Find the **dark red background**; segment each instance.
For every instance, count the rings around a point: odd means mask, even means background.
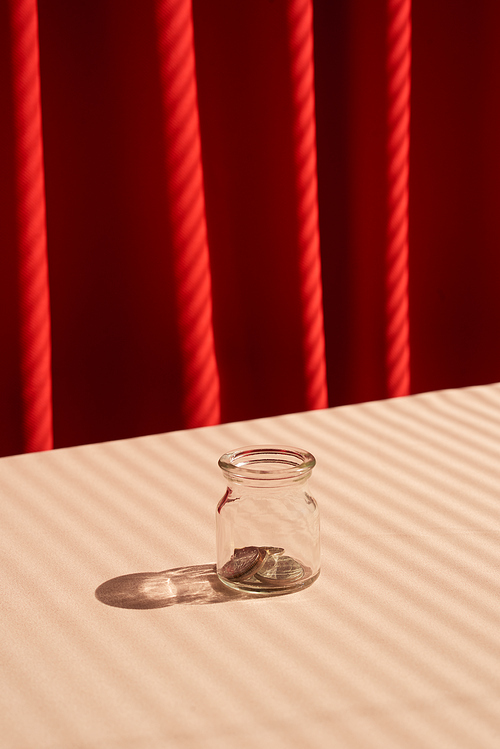
[[[53,349],[54,431],[56,447],[181,428],[179,350],[173,300],[172,273],[164,215],[165,188],[158,68],[151,3],[96,2],[70,3],[65,0],[38,0]],[[284,25],[284,0],[193,0],[193,11],[208,231],[213,280],[215,340],[221,375],[223,420],[241,419],[304,409],[302,354],[296,332],[300,323],[296,306],[297,266],[288,250],[296,228],[292,205],[290,97]],[[420,0],[413,3],[410,198],[410,328],[412,392],[500,381],[500,137],[500,55],[497,39],[500,5],[494,0],[473,4],[464,0]],[[384,354],[385,122],[385,3],[381,0],[314,0],[314,24],[319,204],[329,402],[333,405],[386,397]],[[0,255],[0,454],[21,451],[13,181],[12,132],[6,0],[0,0],[0,119],[1,157],[0,184],[2,248]]]

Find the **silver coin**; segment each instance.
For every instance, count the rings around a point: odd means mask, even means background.
[[[278,556],[284,553],[284,548],[279,547],[267,546],[261,546],[260,549],[265,552],[269,555],[274,556]]]
[[[243,580],[255,574],[255,572],[261,568],[266,558],[266,553],[258,547],[252,546],[247,547],[236,548],[229,561],[225,563],[219,571],[220,575],[229,580]]]
[[[281,556],[276,559],[268,558],[262,566],[255,573],[256,577],[262,582],[272,585],[281,585],[290,582],[295,582],[301,579],[304,575],[304,568],[298,561],[288,556]]]

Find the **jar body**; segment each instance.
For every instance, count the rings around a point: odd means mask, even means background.
[[[318,577],[320,570],[320,530],[318,505],[308,490],[308,483],[315,460],[311,453],[295,448],[280,446],[252,446],[227,453],[218,460],[227,482],[227,489],[216,509],[217,561],[217,574],[223,583],[235,589],[264,594],[277,594],[307,587]]]

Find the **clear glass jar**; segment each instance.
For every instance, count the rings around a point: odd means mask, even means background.
[[[269,595],[300,589],[312,584],[320,573],[320,524],[317,503],[307,490],[307,484],[316,461],[311,453],[297,448],[277,445],[243,447],[223,455],[218,461],[227,482],[227,489],[216,509],[217,573],[223,583],[235,589]]]

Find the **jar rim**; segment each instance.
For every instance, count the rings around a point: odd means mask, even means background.
[[[289,446],[274,445],[254,445],[241,447],[223,454],[217,464],[228,477],[243,479],[280,479],[291,478],[295,479],[302,478],[310,473],[316,464],[316,459],[311,453],[303,449]]]

